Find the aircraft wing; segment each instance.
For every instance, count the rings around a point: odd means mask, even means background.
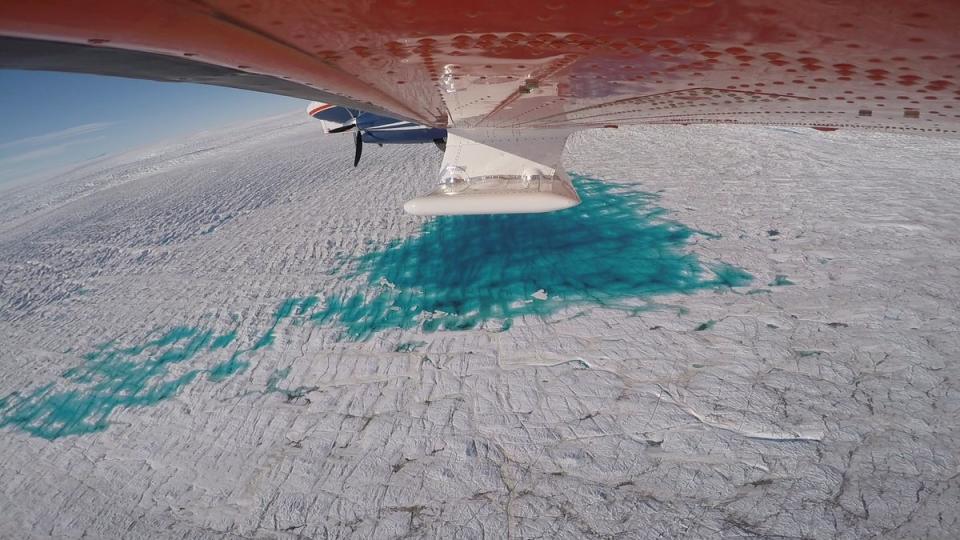
[[[463,154],[471,141],[527,160],[502,165],[510,171],[482,170],[482,176],[521,176],[554,175],[566,133],[579,129],[641,124],[723,123],[804,126],[820,129],[857,128],[956,137],[960,131],[960,2],[953,0],[647,0],[578,2],[573,0],[485,1],[388,0],[259,2],[251,0],[43,1],[4,3],[0,8],[0,67],[54,69],[223,85],[290,95],[354,108],[448,130],[466,143],[452,146]],[[470,178],[480,163],[464,165]]]

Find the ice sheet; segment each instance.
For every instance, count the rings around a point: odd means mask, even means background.
[[[584,216],[430,221],[402,214],[401,202],[428,190],[441,158],[433,146],[376,148],[357,170],[351,166],[351,137],[324,136],[310,119],[283,117],[96,162],[37,186],[0,191],[0,508],[0,537],[250,538],[335,537],[738,537],[859,538],[871,536],[949,538],[959,529],[958,318],[960,277],[958,143],[908,136],[750,127],[660,127],[583,132],[567,143],[566,169],[581,176]],[[609,232],[594,249],[573,231]]]

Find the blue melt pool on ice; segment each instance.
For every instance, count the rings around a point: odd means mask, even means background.
[[[271,324],[246,348],[236,347],[237,331],[215,336],[211,330],[181,326],[138,345],[120,348],[110,342],[83,356],[83,364],[65,371],[59,381],[0,398],[0,427],[11,426],[47,439],[105,430],[113,410],[149,406],[172,397],[205,372],[209,381],[219,382],[247,369],[251,356],[274,343],[277,327],[287,319],[343,328],[343,338],[362,341],[380,330],[418,328],[426,332],[466,330],[487,323],[507,332],[517,316],[547,316],[569,307],[603,307],[632,312],[648,308],[654,296],[745,285],[753,278],[745,271],[723,263],[705,264],[686,250],[692,235],[719,238],[666,219],[664,210],[655,206],[656,196],[635,188],[574,175],[573,180],[584,202],[576,208],[546,214],[442,217],[426,222],[417,236],[390,243],[357,259],[347,277],[361,284],[349,294],[289,298],[276,307]],[[200,355],[222,356],[228,357],[208,369],[187,366]],[[275,391],[290,368],[271,375],[268,391]],[[421,345],[398,345],[400,353]]]

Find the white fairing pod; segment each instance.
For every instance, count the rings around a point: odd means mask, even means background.
[[[560,167],[560,157],[570,130],[519,130],[490,128],[450,129],[443,161],[440,186],[431,193],[409,201],[403,206],[406,212],[417,215],[451,215],[549,212],[576,206],[581,200]]]
[[[432,193],[406,202],[403,209],[408,213],[418,215],[462,215],[485,214],[541,213],[569,208],[578,205],[580,200],[566,175],[562,171],[550,177],[539,177],[532,180],[526,180],[520,177],[495,176],[472,178],[460,189],[450,190],[443,185]]]

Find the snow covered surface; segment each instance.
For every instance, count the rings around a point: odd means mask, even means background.
[[[960,373],[958,369],[960,293],[958,142],[906,136],[754,127],[658,127],[583,132],[569,140],[564,158],[585,199],[582,207],[539,217],[425,219],[402,214],[401,202],[429,190],[441,157],[433,146],[371,148],[357,169],[351,168],[352,137],[322,136],[319,124],[297,114],[100,161],[44,183],[0,193],[0,537],[223,538],[363,537],[514,538],[639,537],[952,538],[960,528]]]

